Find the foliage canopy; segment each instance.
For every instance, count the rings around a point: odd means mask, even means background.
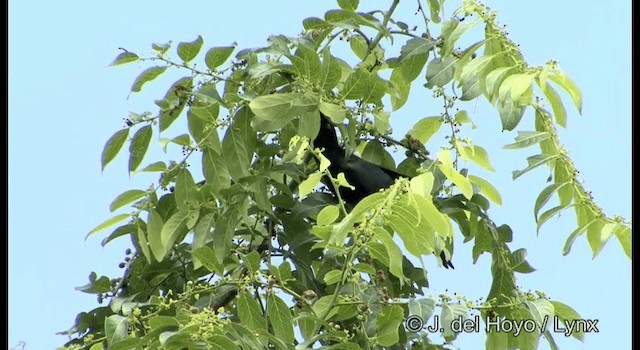
[[[125,265],[126,273],[118,279],[91,274],[87,285],[77,288],[109,304],[80,314],[68,334],[75,335],[66,347],[91,349],[186,348],[240,349],[325,347],[329,349],[392,348],[448,349],[458,334],[450,325],[455,318],[481,314],[483,320],[529,320],[536,328],[530,332],[487,332],[486,349],[536,349],[542,335],[552,348],[556,346],[546,321],[553,316],[569,321],[581,318],[568,304],[516,288],[516,275],[535,271],[526,259],[526,250],[510,248],[513,232],[507,224],[494,223],[487,213],[490,205],[503,202],[498,187],[460,164],[469,161],[485,171],[494,171],[487,150],[461,134],[462,127],[474,125],[462,105],[483,97],[495,108],[504,130],[515,130],[528,110],[535,119],[535,130],[517,130],[517,138],[505,149],[538,148],[523,170],[513,171],[513,180],[542,165],[551,168],[550,184],[540,192],[533,207],[538,231],[550,218],[573,209],[577,228],[568,234],[563,253],[568,254],[575,239],[586,236],[595,257],[610,238],[615,236],[631,259],[631,226],[623,218],[606,216],[576,178],[577,172],[558,139],[556,127],[566,127],[568,113],[557,89],[563,90],[579,112],[583,104],[579,88],[552,60],[542,67],[529,66],[495,20],[495,12],[474,1],[464,1],[454,13],[446,17],[440,0],[416,1],[421,25],[413,28],[393,16],[400,1],[392,0],[389,9],[361,12],[358,0],[338,0],[338,8],[304,20],[300,36],[273,35],[264,47],[238,50],[237,44],[203,49],[203,37],[177,44],[152,44],[153,54],[147,57],[125,50],[114,59],[112,66],[140,62],[151,65],[132,82],[131,93],[137,93],[168,70],[186,71],[156,103],[159,113],[130,114],[126,127],[109,137],[101,156],[103,170],[128,145],[128,172],[160,173],[156,187],[129,190],[117,196],[108,208],[113,212],[129,206],[130,212],[115,215],[89,232],[89,236],[120,223],[102,242],[128,235],[134,247]],[[319,186],[322,177],[329,177],[332,186],[348,186],[344,178],[329,175],[327,159],[312,145],[319,128],[320,111],[339,124],[346,148],[367,160],[408,175],[383,192],[372,194],[350,209]],[[437,299],[422,297],[429,284],[422,257],[441,251],[452,257],[454,236],[461,234],[465,244],[472,244],[474,262],[484,253],[491,255],[492,286],[482,302],[444,295]],[[390,135],[391,114],[404,106],[417,81],[444,105],[441,113],[418,120],[402,140]],[[159,135],[162,148],[181,146],[184,158],[168,162],[144,160],[153,138]],[[443,326],[442,339],[413,328],[437,314]],[[441,128],[450,128],[449,142],[431,155],[424,147]],[[405,148],[405,157],[397,166],[387,146]],[[385,48],[390,42],[403,42],[399,55],[388,57]],[[460,50],[456,45],[460,39],[479,34],[474,44]],[[420,268],[403,255],[403,250],[421,263]],[[186,132],[169,137],[171,126]],[[201,172],[190,171],[190,163],[201,167]],[[555,194],[558,205],[548,207]],[[335,54],[348,47],[349,55]],[[571,334],[582,341],[582,331]]]

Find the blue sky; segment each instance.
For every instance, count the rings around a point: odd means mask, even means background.
[[[136,64],[114,68],[107,67],[122,47],[142,55],[151,55],[151,42],[190,41],[202,34],[205,48],[238,42],[241,47],[262,46],[270,34],[297,35],[304,17],[322,16],[327,9],[338,7],[333,1],[298,1],[173,2],[115,0],[108,2],[69,1],[55,2],[20,0],[9,3],[9,348],[26,341],[26,349],[50,349],[62,344],[66,338],[53,334],[71,326],[76,314],[98,306],[95,297],[75,291],[73,287],[85,284],[91,271],[110,276],[120,275],[118,266],[131,242],[122,238],[103,248],[99,242],[109,231],[84,240],[86,233],[109,216],[108,205],[117,194],[132,188],[146,188],[156,179],[152,176],[127,176],[125,157],[118,157],[102,174],[99,157],[106,139],[122,126],[128,112],[156,111],[153,103],[180,74],[163,77],[145,87],[142,93],[128,96],[132,81],[145,66]],[[582,117],[565,101],[569,115],[568,128],[559,133],[587,188],[607,213],[631,216],[631,1],[594,1],[569,2],[542,0],[536,2],[486,1],[499,12],[499,22],[507,24],[511,39],[519,44],[529,65],[541,65],[550,59],[556,59],[582,90],[584,101]],[[489,151],[496,174],[479,173],[497,185],[503,197],[503,206],[492,206],[490,213],[497,224],[508,223],[514,230],[513,250],[526,246],[530,263],[539,270],[529,275],[519,275],[517,283],[525,289],[541,290],[554,299],[570,304],[585,318],[598,319],[599,333],[588,334],[584,343],[555,336],[562,349],[631,348],[631,262],[625,257],[617,241],[612,240],[594,261],[585,238],[578,240],[569,256],[562,256],[561,249],[575,222],[572,214],[548,222],[536,236],[532,207],[537,195],[544,188],[548,170],[539,169],[512,182],[510,171],[525,168],[526,158],[536,150],[504,151],[500,146],[512,142],[515,132],[500,132],[497,113],[483,102],[471,102],[463,106],[479,128],[462,132]],[[482,256],[475,266],[471,261],[471,245],[457,241],[455,255],[456,271],[438,269],[434,259],[427,259],[433,296],[447,289],[474,299],[486,296],[489,286],[489,256]],[[391,115],[395,135],[400,137],[419,118],[440,113],[441,103],[430,101],[431,93],[415,85],[409,104]],[[402,1],[400,15],[409,23],[419,23],[413,2]],[[464,349],[477,349],[481,335],[463,334],[455,344]],[[165,156],[153,142],[153,150],[144,160],[171,159],[179,150]],[[528,113],[518,130],[532,130],[532,115]],[[428,145],[436,149],[446,141],[437,137]],[[367,8],[385,2],[361,1],[361,6]],[[166,136],[181,134],[175,127]],[[451,13],[453,1],[445,7]]]

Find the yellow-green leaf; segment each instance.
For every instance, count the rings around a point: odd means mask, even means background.
[[[120,150],[127,139],[129,134],[129,129],[127,128],[119,131],[113,134],[106,143],[103,150],[101,158],[102,169],[103,171],[107,164],[113,160]]]
[[[448,150],[443,150],[438,153],[437,157],[440,162],[438,165],[438,167],[449,180],[458,187],[464,196],[469,200],[473,195],[473,189],[471,184],[469,180],[461,174],[454,168],[450,153]]]
[[[85,239],[94,234],[108,227],[125,219],[130,217],[132,215],[128,214],[120,214],[106,220],[99,225],[97,226],[93,229],[86,235]]]
[[[479,187],[479,193],[483,195],[488,199],[497,204],[500,205],[502,204],[501,197],[498,191],[491,183],[484,179],[473,175],[469,175],[468,177],[471,182],[472,183]]]

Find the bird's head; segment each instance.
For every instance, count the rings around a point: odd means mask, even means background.
[[[338,142],[337,136],[334,125],[331,122],[328,117],[321,113],[320,116],[320,128],[316,138],[314,142],[314,146],[318,148],[324,148],[326,153],[336,153],[341,152],[341,148]]]

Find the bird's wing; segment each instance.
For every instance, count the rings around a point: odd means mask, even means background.
[[[351,185],[355,186],[357,191],[361,191],[365,196],[377,192],[381,189],[389,187],[394,183],[395,179],[382,168],[374,164],[357,157],[351,156],[348,161],[344,163],[343,170],[347,179]]]
[[[404,175],[392,170],[382,167],[379,168],[382,170],[388,175],[395,180],[402,177],[408,178],[409,176]]]

